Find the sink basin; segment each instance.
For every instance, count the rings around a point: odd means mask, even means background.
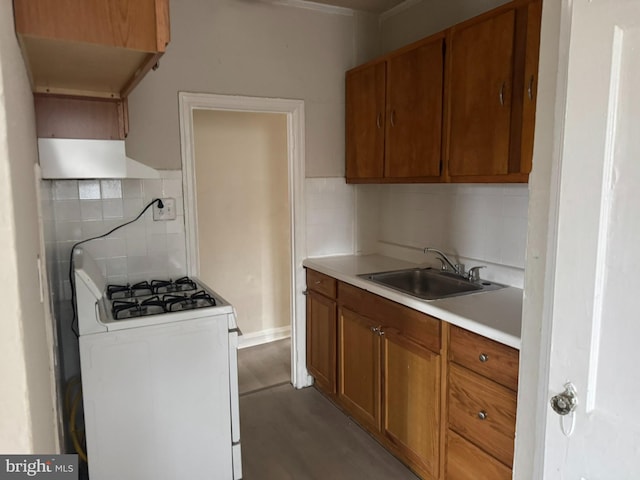
[[[429,268],[413,268],[404,270],[358,275],[362,278],[407,294],[426,300],[433,300],[504,288],[504,285],[486,281],[472,282],[452,273],[437,270]]]

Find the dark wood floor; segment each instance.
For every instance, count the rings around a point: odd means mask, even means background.
[[[238,350],[239,388],[240,395],[278,385],[290,383],[291,379],[291,343],[289,338]]]
[[[338,409],[314,388],[296,390],[289,383],[281,384],[279,375],[269,376],[246,381],[245,386],[262,385],[244,392],[240,399],[243,476],[244,480],[391,480],[414,480],[418,479],[407,468],[387,452],[369,435]],[[257,373],[244,371],[247,365],[266,365],[272,361],[280,365],[283,353],[275,354],[275,359],[271,358],[274,350],[261,346],[240,351],[239,356],[245,357],[240,364],[240,378],[251,379]],[[279,345],[270,345],[288,351],[290,347],[283,342]],[[268,386],[268,378],[276,379],[276,386]],[[264,355],[263,361],[257,360]]]

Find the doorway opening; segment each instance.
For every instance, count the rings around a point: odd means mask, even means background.
[[[304,106],[303,101],[188,93],[179,93],[188,274],[199,276],[237,307],[239,327],[247,332],[241,340],[241,347],[259,344],[291,335],[291,382],[297,389],[310,385],[311,380],[306,370],[304,276],[302,261],[305,257],[304,218]]]

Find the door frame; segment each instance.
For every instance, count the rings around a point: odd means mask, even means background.
[[[188,274],[197,276],[199,268],[197,214],[195,168],[193,110],[211,110],[256,113],[278,113],[287,115],[288,180],[291,259],[291,297],[290,305],[291,327],[291,381],[295,388],[302,388],[312,385],[312,380],[306,368],[306,329],[305,298],[303,293],[305,288],[305,277],[302,262],[306,257],[305,204],[304,200],[305,170],[305,136],[304,101],[299,100],[225,95],[202,93],[179,92],[179,107],[183,187],[185,206],[185,223],[187,267]]]
[[[513,478],[517,480],[543,479],[545,467],[545,445],[547,433],[547,417],[549,413],[549,386],[555,274],[560,185],[563,150],[565,112],[567,100],[568,61],[573,1],[562,0],[558,2],[543,1],[541,31],[533,165],[529,180],[529,222],[527,242],[522,322],[516,434]]]

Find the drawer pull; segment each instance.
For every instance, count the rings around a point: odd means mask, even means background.
[[[316,285],[320,285],[322,283],[321,280],[317,280],[314,282]]]
[[[478,412],[478,418],[481,420],[486,420],[488,416],[487,412],[483,411],[479,411],[481,412]]]
[[[479,356],[479,361],[483,363],[485,363],[489,360],[489,356],[487,354],[483,353],[482,352]]]

